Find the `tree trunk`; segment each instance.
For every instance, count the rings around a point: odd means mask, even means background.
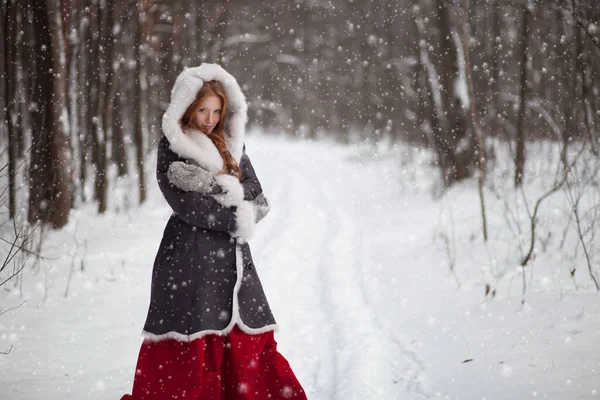
[[[55,228],[60,228],[68,222],[71,190],[70,177],[70,156],[68,152],[67,130],[65,125],[68,118],[66,114],[64,41],[63,41],[59,3],[54,2],[48,6],[47,1],[35,1],[33,5],[35,24],[36,47],[40,50],[38,54],[34,98],[39,108],[36,117],[36,123],[32,131],[33,148],[30,167],[30,199],[28,219],[31,224],[38,220],[49,223]]]
[[[85,188],[87,177],[88,156],[90,148],[90,132],[92,125],[90,121],[90,94],[91,90],[88,79],[90,75],[89,62],[91,55],[90,51],[92,35],[90,23],[79,23],[79,35],[80,39],[79,43],[78,78],[78,86],[81,90],[78,99],[79,118],[78,127],[79,134],[76,139],[78,148],[79,162],[78,186],[80,187],[80,198],[82,202],[86,202]],[[89,11],[85,11],[89,3],[83,2],[81,9],[81,18],[89,18]]]
[[[54,77],[53,82],[53,94],[51,103],[52,117],[52,160],[53,168],[52,203],[51,222],[54,228],[59,228],[67,224],[71,205],[72,177],[71,156],[68,139],[70,135],[68,124],[69,118],[66,103],[67,99],[66,68],[66,43],[63,33],[63,18],[61,13],[62,5],[60,0],[54,0],[54,4],[48,4],[47,10],[50,30]]]
[[[523,5],[522,22],[522,45],[520,76],[520,92],[519,111],[516,136],[516,150],[515,173],[514,177],[515,187],[522,187],[525,161],[525,148],[526,142],[525,123],[527,87],[527,64],[528,52],[529,30],[529,20],[530,12],[527,4]]]
[[[122,115],[123,115],[122,110],[123,105],[121,99],[120,95],[114,99],[114,118],[112,124],[112,155],[111,159],[117,165],[117,173],[120,178],[127,175],[129,170],[125,139],[125,134],[123,126]],[[113,86],[118,86],[119,78],[117,75],[116,80]]]
[[[32,48],[34,41],[33,27],[30,27],[18,33],[17,55],[18,61],[16,65],[18,84],[17,88],[19,101],[17,112],[17,121],[18,132],[16,136],[16,152],[18,157],[22,157],[26,154],[25,132],[31,131],[31,115],[29,107],[31,103],[31,71],[35,71],[35,56]],[[19,15],[18,20],[22,23],[26,20],[30,6],[26,0],[19,0]]]
[[[490,96],[490,112],[493,114],[491,124],[491,131],[496,138],[501,136],[499,132],[501,128],[500,123],[497,116],[500,111],[500,65],[501,31],[500,33],[501,25],[500,26],[501,15],[500,0],[494,0],[492,38],[492,50],[490,63],[491,77],[491,83],[490,87],[491,91]]]
[[[311,18],[311,1],[305,1],[303,5],[304,10],[303,15],[304,28],[302,34],[303,38],[303,57],[306,67],[305,76],[303,80],[304,84],[303,92],[304,98],[302,99],[303,103],[300,107],[302,115],[301,120],[296,123],[303,127],[302,134],[312,139],[316,138],[316,132],[314,120],[315,98],[317,96],[315,88],[318,86],[318,81],[319,67],[318,63],[312,63],[311,60],[316,59],[317,55],[316,45],[312,42],[315,40],[311,36],[313,32],[313,24]]]
[[[99,172],[103,167],[101,157],[101,141],[98,135],[99,126],[101,123],[99,108],[102,100],[100,75],[98,69],[98,62],[103,55],[100,53],[101,17],[101,12],[100,7],[96,2],[92,1],[88,18],[90,29],[90,36],[86,46],[89,51],[86,66],[86,84],[89,89],[86,93],[87,97],[87,132],[85,132],[90,147],[92,164],[95,170],[93,200],[100,202],[101,193],[99,190],[98,180]]]
[[[17,127],[15,124],[18,111],[18,105],[15,100],[17,83],[17,60],[16,56],[17,50],[16,46],[17,42],[17,5],[15,0],[7,0],[5,7],[3,37],[4,35],[4,87],[5,91],[4,96],[4,114],[7,128],[8,138],[8,154],[9,206],[9,218],[13,220],[16,216],[16,202],[15,181],[16,169],[17,147],[16,133]]]
[[[464,0],[464,5],[463,14],[464,18],[462,22],[462,40],[466,79],[468,88],[469,104],[469,108],[471,116],[472,130],[475,137],[475,164],[479,172],[477,177],[478,181],[478,189],[480,200],[480,207],[482,218],[482,232],[484,241],[488,241],[487,213],[486,215],[485,200],[483,186],[485,174],[486,160],[486,155],[484,137],[482,130],[479,125],[477,111],[477,102],[473,80],[472,73],[469,45],[469,20],[468,16],[469,12],[469,0]]]
[[[433,51],[429,51],[427,47],[424,21],[417,6],[413,10],[416,16],[415,21],[421,35],[420,50],[421,57],[427,71],[428,92],[432,108],[431,118],[434,149],[436,153],[438,165],[442,173],[444,185],[449,186],[453,183],[469,177],[472,171],[472,167],[476,160],[475,151],[475,141],[472,134],[468,136],[467,119],[462,107],[461,101],[454,88],[459,76],[457,47],[452,34],[449,4],[444,0],[437,0],[432,25],[438,28],[436,45]]]
[[[109,185],[107,173],[108,165],[108,157],[107,152],[110,139],[110,127],[112,123],[112,112],[113,106],[112,102],[113,88],[113,53],[114,43],[113,24],[114,0],[105,0],[104,4],[100,6],[99,13],[99,20],[100,44],[102,48],[103,55],[100,59],[99,66],[99,74],[103,79],[99,80],[99,97],[98,108],[96,114],[102,121],[94,131],[98,147],[98,161],[95,185],[97,194],[98,206],[98,213],[102,214],[107,211],[108,195],[108,185]]]
[[[141,24],[139,4],[135,4],[134,9],[135,38],[134,41],[134,57],[136,62],[134,83],[133,108],[134,130],[134,143],[136,151],[136,164],[138,172],[138,178],[139,200],[141,205],[146,199],[145,168],[145,160],[144,141],[142,129],[143,120],[142,109],[143,111],[141,94],[142,92],[141,83],[142,65],[140,48],[142,44],[142,39]]]
[[[79,76],[78,61],[81,57],[81,36],[67,33],[69,54],[68,58],[67,87],[67,101],[68,113],[70,116],[70,127],[75,132],[79,132],[78,128],[80,124],[79,97]],[[82,168],[79,141],[79,135],[74,134],[69,137],[69,147],[72,155],[73,165],[72,183],[73,187],[71,199],[71,208],[78,207],[77,194],[83,191],[78,177]],[[77,30],[78,21],[80,21],[82,11],[80,5],[75,5],[69,14],[70,22],[69,21],[70,30]]]

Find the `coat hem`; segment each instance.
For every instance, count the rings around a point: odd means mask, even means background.
[[[224,336],[231,332],[235,324],[221,330],[206,330],[194,333],[190,335],[181,334],[181,333],[173,331],[162,334],[156,334],[143,330],[141,336],[150,341],[155,342],[171,339],[177,340],[183,342],[190,342],[194,340],[211,334],[215,335]],[[255,335],[265,333],[271,331],[275,332],[279,330],[279,326],[275,324],[268,325],[260,328],[252,328],[238,321],[237,325],[245,334]]]
[[[221,330],[206,330],[187,335],[173,331],[162,334],[156,334],[143,330],[141,336],[152,341],[159,341],[169,339],[175,339],[180,341],[189,342],[195,339],[200,338],[209,334],[223,335],[227,335],[233,328],[237,324],[244,333],[251,334],[260,334],[265,332],[278,330],[278,324],[272,324],[259,328],[252,328],[246,325],[242,320],[239,313],[239,304],[238,295],[241,287],[243,276],[243,256],[241,248],[240,240],[236,240],[236,283],[233,292],[232,318],[227,327]]]

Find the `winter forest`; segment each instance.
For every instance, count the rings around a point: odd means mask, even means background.
[[[162,121],[176,77],[184,68],[217,62],[236,78],[249,104],[245,144],[272,208],[250,241],[257,271],[280,329],[274,336],[310,399],[600,399],[600,208],[600,2],[594,0],[274,0],[0,0],[0,399],[118,399],[131,389],[151,287],[152,267],[171,209],[161,194],[155,174]]]

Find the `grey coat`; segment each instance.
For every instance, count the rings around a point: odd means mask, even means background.
[[[188,341],[210,333],[226,335],[236,324],[246,332],[252,334],[276,329],[276,323],[265,295],[247,242],[242,243],[230,234],[236,231],[236,207],[224,207],[210,196],[195,192],[186,192],[173,185],[166,177],[171,162],[186,161],[171,150],[167,138],[163,135],[158,146],[157,178],[161,192],[174,212],[165,229],[153,267],[150,305],[143,333],[146,337],[157,340],[172,338]],[[251,201],[262,193],[262,188],[247,154],[243,152],[239,164],[244,178],[242,182],[244,201]]]
[[[159,187],[173,213],[167,224],[153,267],[150,305],[143,332],[144,336],[154,340],[173,338],[184,341],[189,341],[210,333],[225,335],[237,324],[245,333],[254,334],[277,329],[276,324],[261,284],[248,244],[259,218],[256,199],[262,194],[262,187],[245,151],[244,140],[247,117],[247,102],[236,79],[217,64],[204,63],[197,67],[186,68],[177,78],[171,92],[171,100],[162,118],[163,133],[158,146],[157,176]],[[219,173],[223,168],[223,158],[208,136],[199,131],[183,129],[180,122],[185,112],[194,101],[205,81],[219,80],[226,92],[227,108],[223,129],[227,148],[242,170],[242,179]],[[211,174],[222,191],[210,195],[187,189],[183,190],[171,183],[168,178],[169,167],[176,162],[191,162]]]

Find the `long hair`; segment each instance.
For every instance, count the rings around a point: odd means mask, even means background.
[[[207,134],[219,152],[224,162],[225,169],[228,174],[234,175],[241,179],[241,171],[238,164],[228,149],[225,139],[224,127],[227,114],[227,101],[225,91],[220,82],[212,80],[204,83],[202,87],[198,92],[194,101],[188,108],[181,119],[181,124],[183,128],[190,128],[202,131],[200,127],[195,122],[193,117],[197,111],[203,99],[208,96],[213,95],[219,97],[222,102],[222,107],[219,121],[211,133]]]

